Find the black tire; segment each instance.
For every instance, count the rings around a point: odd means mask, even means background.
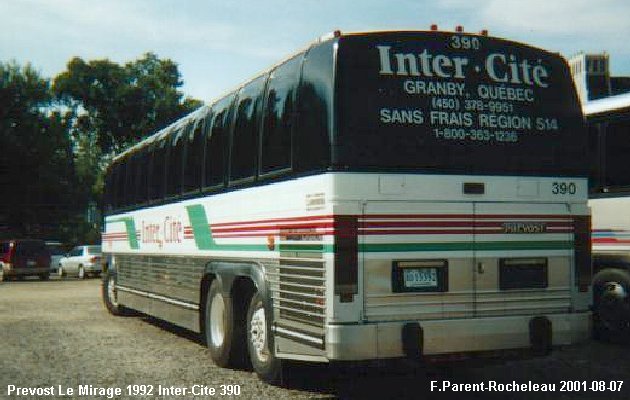
[[[223,288],[220,280],[215,279],[211,284],[208,290],[206,298],[204,322],[206,344],[210,351],[211,357],[214,363],[221,367],[230,367],[239,366],[243,351],[243,341],[237,333],[242,331],[242,328],[235,329],[234,307],[232,299],[223,295]]]
[[[133,311],[119,304],[117,298],[117,292],[116,287],[117,277],[115,271],[109,271],[103,275],[102,286],[102,296],[103,302],[108,311],[113,315],[120,316],[132,315],[135,313]]]
[[[265,310],[263,299],[258,291],[252,297],[248,310],[247,317],[247,346],[253,370],[261,380],[271,384],[279,384],[281,377],[281,361],[275,356],[271,342],[271,329],[270,319]]]
[[[49,273],[44,273],[46,274],[39,275],[40,280],[44,281],[49,280],[50,276],[49,277]]]
[[[594,337],[603,341],[624,342],[630,340],[630,272],[620,269],[605,269],[596,274],[593,281]]]

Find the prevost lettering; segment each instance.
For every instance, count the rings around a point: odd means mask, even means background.
[[[478,73],[485,71],[488,78],[494,82],[500,83],[523,84],[545,88],[548,87],[547,79],[550,75],[545,66],[541,65],[541,60],[537,60],[535,65],[528,59],[518,59],[514,54],[507,55],[499,53],[492,53],[487,56],[482,66],[478,65],[473,66],[468,58],[458,56],[452,57],[442,54],[432,54],[426,48],[418,53],[391,53],[391,46],[377,45],[380,63],[379,75],[392,76],[417,76],[464,79],[471,67]]]

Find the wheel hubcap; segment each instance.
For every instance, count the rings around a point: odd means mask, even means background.
[[[607,329],[618,330],[628,329],[630,326],[628,296],[628,292],[624,286],[617,282],[607,282],[603,287],[598,310],[600,321]]]
[[[625,300],[628,296],[627,292],[623,285],[617,282],[609,282],[605,285],[604,292],[604,296],[611,296],[619,300]]]
[[[116,283],[114,277],[110,276],[108,280],[108,285],[107,289],[108,297],[110,302],[114,307],[118,307],[117,298]]]
[[[250,338],[253,349],[255,350],[256,356],[260,361],[265,362],[268,358],[266,340],[266,322],[264,309],[262,307],[255,309],[250,322]]]
[[[225,332],[225,304],[223,299],[220,294],[216,294],[213,298],[211,303],[210,318],[210,325],[211,339],[212,343],[215,347],[219,347],[223,344],[224,340]]]

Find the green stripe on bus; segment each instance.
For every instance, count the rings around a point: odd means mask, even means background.
[[[186,206],[187,211],[190,223],[192,227],[194,239],[197,247],[200,250],[208,250],[218,248],[212,237],[212,235],[205,210],[203,205],[198,204],[196,205],[192,205]],[[222,250],[223,246],[221,246]]]
[[[123,222],[126,230],[128,242],[131,249],[135,250],[139,249],[138,239],[137,237],[135,223],[133,217],[122,217],[118,218],[114,218],[107,220],[108,223]]]

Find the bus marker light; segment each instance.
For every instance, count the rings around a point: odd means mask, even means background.
[[[269,250],[273,251],[275,248],[275,238],[273,235],[269,235],[268,237],[267,235],[267,246]]]

